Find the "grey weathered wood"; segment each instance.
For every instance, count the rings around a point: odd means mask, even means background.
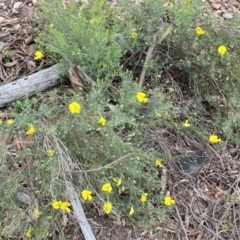
[[[7,105],[12,102],[23,98],[29,96],[31,96],[39,92],[43,91],[60,83],[60,82],[57,71],[59,68],[58,64],[54,66],[43,70],[42,70],[29,76],[24,77],[16,81],[0,86],[0,108],[1,108]]]
[[[69,200],[71,203],[73,210],[73,212],[76,218],[84,236],[85,240],[96,240],[96,239],[93,233],[86,217],[84,213],[84,211],[79,198],[79,195],[75,190],[71,184],[71,183],[68,182],[66,185],[67,185],[67,193]]]

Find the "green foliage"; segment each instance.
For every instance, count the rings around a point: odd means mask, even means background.
[[[172,8],[173,15],[176,16],[174,34],[170,35],[170,40],[172,47],[169,47],[169,55],[171,59],[170,67],[181,69],[181,74],[185,81],[185,83],[189,89],[192,96],[196,98],[195,104],[202,105],[207,102],[208,108],[216,109],[209,114],[213,114],[213,126],[215,130],[222,134],[231,141],[237,143],[239,132],[239,125],[237,120],[240,116],[237,97],[237,90],[240,86],[237,79],[240,74],[238,65],[236,64],[239,60],[239,17],[236,17],[231,21],[221,24],[218,19],[214,18],[210,15],[206,17],[203,17],[199,6],[193,7],[195,0],[191,3],[187,1],[183,4],[177,5]],[[227,49],[227,53],[221,57],[218,53],[218,47],[224,45]],[[205,34],[198,36],[195,31],[196,25],[204,29]]]
[[[56,0],[49,2],[42,1],[41,7],[43,8],[42,17],[47,17],[48,24],[46,24],[45,30],[41,36],[41,39],[44,39],[44,43],[49,51],[57,53],[73,63],[77,63],[95,80],[100,78],[107,81],[117,74],[120,69],[119,60],[123,54],[123,50],[120,45],[116,40],[116,35],[123,26],[122,21],[118,18],[116,10],[109,5],[105,0],[95,0],[91,2],[91,5],[77,6],[77,3],[73,4],[65,9],[62,5],[61,1]],[[53,27],[49,26],[53,23]],[[56,11],[52,11],[53,8]]]
[[[129,216],[130,207],[134,208],[135,212],[130,218],[142,226],[154,225],[158,218],[163,218],[168,210],[164,203],[164,196],[159,189],[162,170],[155,163],[156,159],[161,159],[163,166],[170,158],[165,151],[160,151],[161,147],[155,147],[158,135],[151,136],[156,129],[171,133],[180,139],[187,133],[200,140],[207,141],[210,134],[218,134],[224,141],[216,146],[221,149],[225,140],[238,143],[239,125],[239,96],[238,92],[240,71],[238,67],[239,55],[239,17],[221,26],[212,16],[202,16],[199,0],[184,0],[172,5],[169,1],[146,0],[142,3],[137,4],[122,0],[114,8],[105,0],[93,0],[90,4],[76,2],[64,8],[61,0],[41,1],[41,10],[37,17],[42,28],[37,41],[51,56],[60,56],[65,66],[64,70],[68,70],[69,61],[75,64],[79,64],[95,83],[87,93],[83,89],[78,93],[70,90],[60,98],[55,90],[50,98],[37,103],[36,99],[19,101],[12,105],[14,124],[8,126],[4,120],[0,127],[0,132],[7,140],[12,134],[16,140],[20,134],[22,141],[17,149],[17,157],[10,162],[7,143],[0,145],[2,154],[0,164],[8,167],[1,168],[0,190],[2,197],[0,204],[1,212],[12,210],[11,218],[3,226],[1,234],[6,237],[15,235],[23,229],[22,237],[31,226],[34,239],[44,239],[48,233],[53,234],[52,226],[67,214],[52,208],[51,203],[56,200],[66,201],[65,189],[70,180],[80,193],[85,189],[92,191],[93,199],[91,203],[99,209],[100,214],[104,214],[103,204],[109,200],[113,206],[112,215],[119,218]],[[17,199],[17,194],[27,184],[33,194],[34,204],[27,205]],[[29,224],[26,221],[38,205],[40,213],[39,218]],[[82,110],[77,114],[72,114],[68,106],[73,102],[80,104]],[[135,81],[140,77],[143,67],[147,67],[143,88]],[[113,189],[109,194],[100,189],[104,183],[110,183]],[[154,50],[149,61],[144,65],[148,49],[154,45]],[[227,46],[227,53],[220,56],[217,49],[222,45]],[[138,91],[146,94],[146,102],[141,102],[137,98]],[[205,34],[199,35],[195,32],[197,25],[204,29]],[[142,193],[148,193],[147,202],[140,202]],[[36,131],[33,135],[25,135],[32,125]],[[183,123],[188,118],[191,127],[184,127]],[[100,118],[106,119],[106,125],[99,123]],[[206,114],[212,120],[206,121],[202,118]],[[122,181],[118,187],[114,178]],[[49,154],[48,150],[53,150],[55,154]],[[153,42],[156,35],[157,41]]]
[[[12,108],[13,108],[12,110],[13,112],[18,114],[25,110],[30,108],[34,106],[37,102],[37,99],[35,98],[30,98],[32,99],[26,98],[23,100],[17,100],[17,101],[12,103]]]

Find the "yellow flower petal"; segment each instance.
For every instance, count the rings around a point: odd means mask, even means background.
[[[39,60],[43,58],[44,56],[42,52],[40,51],[36,51],[34,55],[34,60]]]
[[[112,203],[108,201],[109,202],[104,203],[103,207],[103,211],[107,214],[109,214],[112,210]]]
[[[26,131],[26,135],[31,135],[35,133],[36,131],[36,129],[32,126],[34,125],[30,125],[29,129]]]
[[[62,201],[55,201],[52,203],[52,207],[55,209],[59,209],[62,203]]]
[[[212,144],[221,142],[221,138],[220,138],[216,135],[210,135],[209,138],[209,142],[212,143]]]
[[[163,165],[160,159],[156,159],[155,161],[155,165],[160,168],[164,167],[163,166]]]
[[[227,50],[226,46],[222,45],[218,47],[218,54],[222,56],[226,54]]]
[[[132,216],[134,214],[134,210],[133,205],[130,209],[129,214],[129,216]]]
[[[26,233],[26,236],[29,238],[31,238],[32,234],[32,231],[30,227]]]
[[[71,210],[69,207],[72,205],[68,202],[62,202],[61,206],[60,204],[60,209],[64,210],[69,213]]]
[[[92,192],[89,190],[84,189],[81,193],[82,198],[86,201],[86,200],[91,201],[92,199]]]
[[[202,35],[206,33],[205,32],[202,28],[198,26],[198,28],[197,26],[195,30],[198,35]]]
[[[185,122],[183,124],[184,127],[190,127],[191,126],[189,122],[189,120],[185,120]]]
[[[107,183],[103,184],[103,185],[101,189],[103,191],[109,193],[112,191],[112,188],[110,183]]]
[[[80,104],[76,102],[71,102],[73,103],[70,103],[68,107],[70,112],[70,113],[75,114],[79,114],[81,112],[81,108]]]
[[[143,193],[141,196],[140,201],[142,202],[146,202],[147,200],[148,193]]]
[[[98,123],[104,127],[106,124],[107,120],[105,118],[101,117],[98,122]]]
[[[55,155],[55,151],[52,149],[48,149],[47,152],[49,156],[54,156]]]
[[[148,98],[147,98],[145,93],[143,92],[137,92],[136,97],[138,102],[143,103],[144,103],[148,102]]]
[[[112,180],[116,183],[117,186],[120,186],[122,181],[121,182],[121,178],[117,178],[115,176]]]
[[[15,122],[14,121],[13,119],[9,119],[8,121],[7,119],[7,123],[6,121],[7,125],[11,125]]]
[[[164,203],[166,206],[170,206],[175,204],[175,200],[170,197],[171,196],[166,196],[164,199]]]
[[[131,34],[131,38],[134,39],[134,40],[138,38],[138,33],[136,32],[132,32]]]

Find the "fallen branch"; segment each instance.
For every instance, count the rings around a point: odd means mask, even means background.
[[[153,42],[151,46],[149,47],[145,60],[141,74],[139,82],[139,88],[142,88],[145,78],[147,68],[147,64],[148,64],[151,57],[156,46],[157,42],[157,36],[156,32],[153,36]]]
[[[149,47],[144,63],[143,67],[139,81],[139,88],[142,88],[143,84],[145,80],[146,70],[147,70],[147,66],[153,54],[153,52],[157,44],[161,44],[164,39],[171,33],[173,29],[172,25],[169,25],[168,28],[166,23],[162,23],[161,27],[160,25],[160,30],[162,30],[162,34],[160,36],[156,33],[153,34],[153,42],[151,46]],[[164,28],[164,32],[163,30]]]
[[[33,74],[29,76],[24,77],[16,81],[0,86],[0,108],[4,107],[10,103],[17,100],[34,95],[39,92],[43,91],[51,87],[58,85],[60,82],[57,71],[59,69],[59,65],[55,65],[55,66],[48,68]]]
[[[66,187],[67,185],[67,195],[72,206],[74,214],[76,218],[84,236],[85,240],[96,240],[96,239],[86,218],[80,201],[79,199],[79,195],[75,190],[71,184],[72,183],[67,182]]]

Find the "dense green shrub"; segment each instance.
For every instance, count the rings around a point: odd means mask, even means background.
[[[113,207],[108,213],[116,217],[129,217],[140,225],[145,227],[156,223],[157,219],[164,217],[168,209],[165,205],[173,204],[172,199],[164,201],[166,196],[160,193],[162,166],[172,157],[158,147],[147,130],[159,128],[163,131],[170,132],[179,139],[187,133],[203,141],[209,141],[209,136],[215,134],[210,142],[220,149],[226,140],[238,143],[239,94],[238,93],[239,77],[238,61],[239,55],[238,18],[226,23],[220,23],[211,16],[203,16],[200,1],[183,0],[175,4],[162,0],[148,0],[138,3],[120,0],[114,6],[103,0],[94,0],[89,3],[76,1],[64,7],[61,0],[42,1],[37,19],[41,27],[37,41],[44,54],[58,56],[66,71],[78,64],[92,80],[90,89],[81,88],[76,92],[70,90],[59,97],[56,89],[49,98],[40,102],[27,100],[15,103],[12,108],[14,122],[8,121],[1,122],[0,133],[6,140],[0,145],[2,154],[1,159],[1,174],[0,191],[2,195],[0,206],[1,212],[11,211],[11,216],[3,225],[0,231],[3,236],[10,237],[20,233],[23,237],[30,230],[34,239],[44,239],[47,234],[53,234],[52,225],[62,217],[65,222],[68,206],[63,207],[59,201],[66,203],[65,187],[71,181],[83,199],[82,190],[91,191],[91,196],[85,203],[93,204],[101,214],[107,213],[103,205],[110,202]],[[23,203],[16,196],[25,186],[29,187],[34,201],[30,204]],[[8,138],[17,140],[17,156],[9,166]],[[145,67],[146,72],[140,85],[138,80]],[[224,46],[227,52],[218,52],[219,46]],[[101,190],[104,185],[108,192]],[[2,213],[0,219],[2,223],[4,218]],[[40,212],[36,218],[36,209]],[[148,53],[151,57],[146,61]],[[65,235],[61,229],[60,234]]]

